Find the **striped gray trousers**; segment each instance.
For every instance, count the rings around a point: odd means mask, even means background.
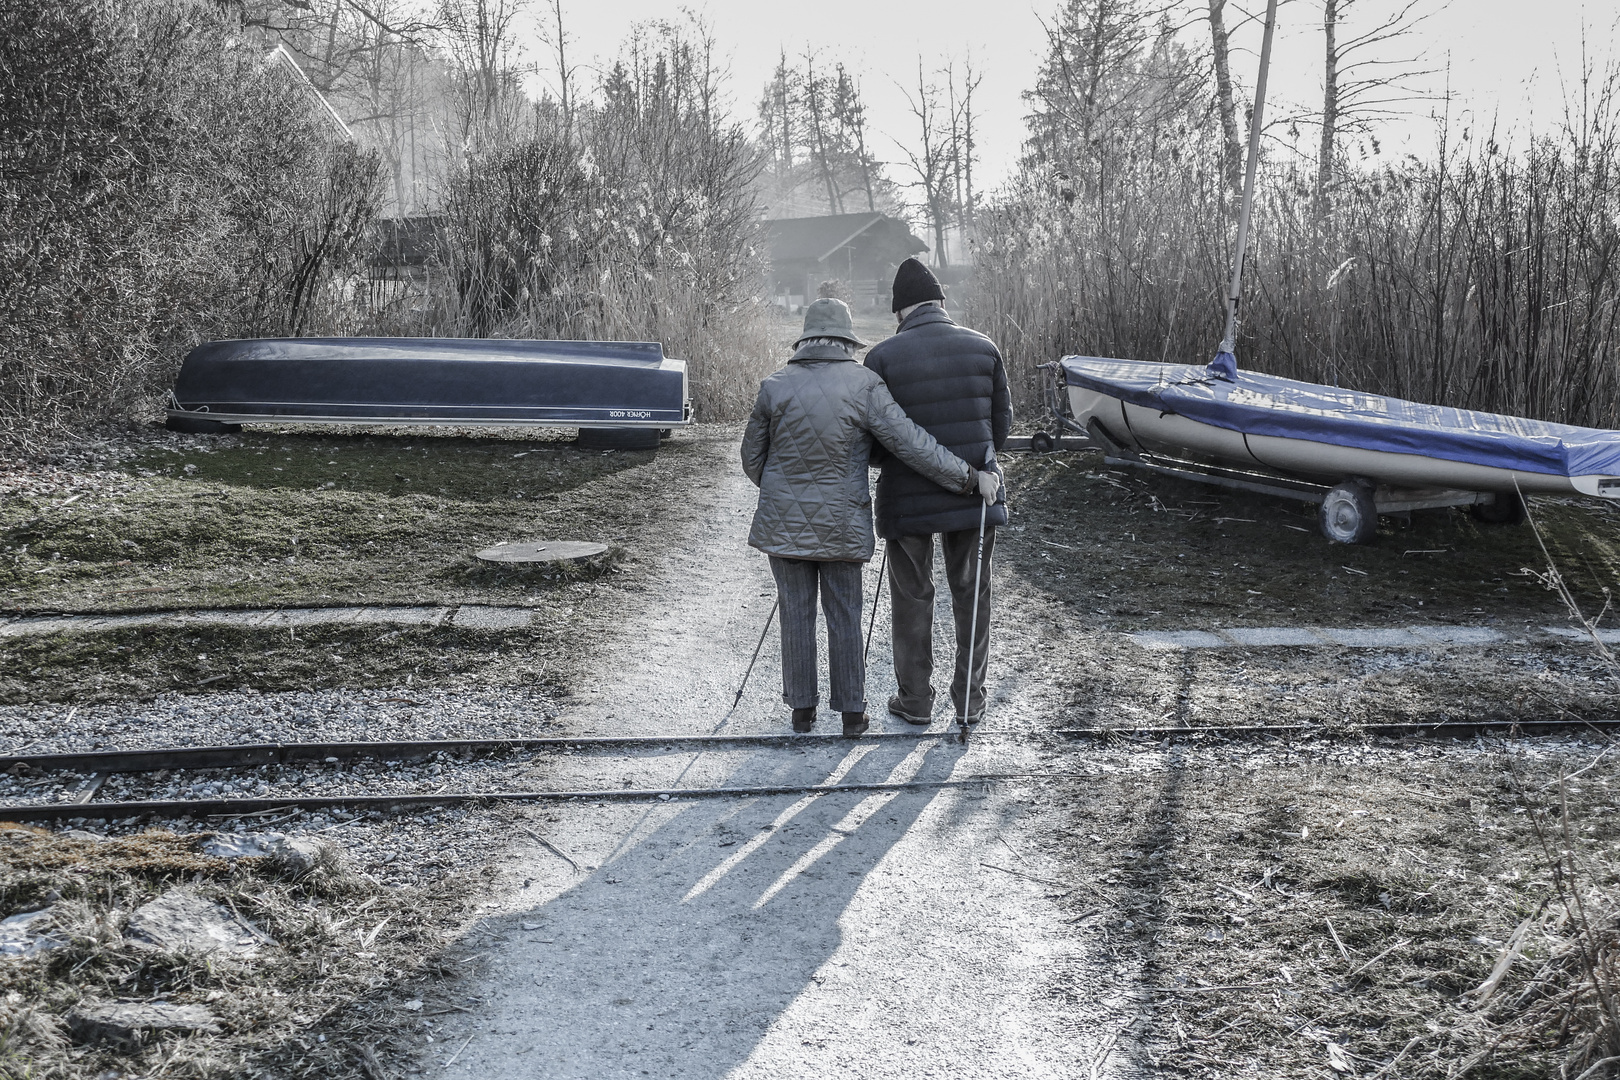
[[[804,708],[818,705],[816,617],[818,587],[828,633],[830,673],[830,707],[838,712],[865,712],[864,663],[860,626],[863,564],[858,562],[803,560],[770,556],[770,565],[778,588],[782,651],[783,699],[790,708]]]

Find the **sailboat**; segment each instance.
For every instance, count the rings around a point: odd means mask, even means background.
[[[1319,503],[1321,532],[1333,542],[1366,543],[1375,538],[1379,514],[1447,506],[1466,507],[1481,521],[1508,524],[1524,520],[1527,493],[1570,494],[1620,500],[1620,432],[1445,407],[1238,370],[1234,341],[1277,1],[1269,0],[1224,334],[1214,362],[1202,366],[1070,355],[1044,365],[1045,393],[1057,430],[1032,437],[1032,449],[1051,449],[1065,430],[1082,433],[1103,449],[1106,462],[1139,466],[1159,473]]]

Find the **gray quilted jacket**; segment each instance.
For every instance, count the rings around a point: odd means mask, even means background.
[[[769,554],[789,558],[832,561],[868,561],[875,547],[868,468],[874,438],[906,465],[953,492],[970,493],[977,482],[973,470],[905,416],[878,375],[852,359],[832,360],[798,356],[763,381],[742,442],[742,463],[747,476],[761,489],[748,544]]]

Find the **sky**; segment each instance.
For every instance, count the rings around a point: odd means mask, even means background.
[[[698,0],[688,6],[712,25],[731,72],[730,93],[735,114],[749,122],[782,48],[800,56],[808,46],[860,76],[868,107],[874,153],[892,162],[902,156],[893,139],[908,139],[916,125],[899,84],[915,85],[919,54],[928,69],[970,58],[984,76],[976,97],[980,105],[980,189],[989,189],[1013,169],[1023,137],[1024,93],[1031,85],[1045,47],[1043,20],[1050,21],[1062,0],[936,0],[932,3],[885,0],[814,0],[800,4],[762,3],[758,0]],[[1599,69],[1616,55],[1617,12],[1612,0],[1517,0],[1418,0],[1419,10],[1433,12],[1400,53],[1423,56],[1423,66],[1439,69],[1425,81],[1435,96],[1450,84],[1452,118],[1526,131],[1556,123],[1562,114],[1563,84],[1579,76],[1583,44]],[[1267,114],[1273,119],[1321,105],[1321,0],[1284,0],[1279,9]],[[562,0],[565,29],[580,60],[610,60],[629,25],[637,21],[680,17],[678,4],[656,0]],[[1264,0],[1228,0],[1226,22],[1233,29],[1233,75],[1250,92],[1258,66]],[[1438,99],[1416,103],[1412,119],[1387,125],[1381,134],[1383,154],[1427,153],[1434,141],[1430,112],[1444,108]],[[1352,10],[1375,14],[1405,0],[1358,0]],[[1189,27],[1201,47],[1207,39],[1206,22]],[[536,42],[533,60],[544,63],[543,47]],[[1256,16],[1240,27],[1243,10]]]

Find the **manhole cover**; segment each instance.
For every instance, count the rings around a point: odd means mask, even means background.
[[[605,553],[608,549],[606,544],[587,542],[527,542],[523,543],[501,543],[477,552],[477,558],[486,561],[500,563],[522,563],[555,562],[588,558]]]

